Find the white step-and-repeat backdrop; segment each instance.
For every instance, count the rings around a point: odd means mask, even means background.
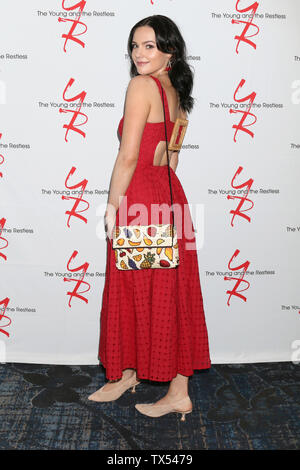
[[[0,213],[1,240],[0,247],[1,303],[0,340],[1,362],[64,364],[97,364],[101,302],[105,276],[106,248],[103,220],[111,174],[119,146],[117,126],[123,113],[125,93],[130,77],[126,45],[130,29],[138,20],[153,14],[166,15],[176,22],[186,42],[189,62],[195,74],[193,94],[195,101],[177,171],[189,202],[197,237],[199,266],[212,363],[232,363],[300,360],[300,294],[299,290],[300,188],[300,2],[296,0],[237,1],[233,0],[68,0],[17,0],[13,2],[2,0],[0,6],[0,186],[1,190]]]

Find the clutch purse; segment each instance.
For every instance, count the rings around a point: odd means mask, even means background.
[[[177,232],[174,222],[174,212],[172,208],[172,224],[154,224],[143,226],[139,225],[115,226],[112,235],[112,248],[114,249],[116,266],[119,270],[136,270],[162,268],[160,269],[176,268],[179,264],[179,254]],[[188,121],[184,119],[177,118],[170,141],[169,150],[179,150],[181,146],[186,129]],[[163,104],[166,144],[171,203],[171,208],[173,204],[169,161],[164,99]],[[175,143],[175,134],[182,125],[182,131],[179,139],[179,143]],[[164,91],[161,84],[162,94]]]
[[[113,247],[115,251],[115,255],[116,267],[121,270],[135,269],[164,268],[174,268],[178,266],[179,262],[179,254],[176,227],[170,224],[156,224],[144,226],[139,225],[123,226],[117,226],[114,230]]]

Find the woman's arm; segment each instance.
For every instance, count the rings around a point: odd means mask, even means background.
[[[149,91],[151,90],[149,83],[150,77],[139,75],[131,79],[128,86],[126,96],[122,136],[119,151],[116,159],[111,178],[105,218],[107,229],[107,235],[111,238],[115,220],[116,213],[120,205],[122,198],[125,194],[129,185],[137,164],[139,153],[141,140],[146,122],[150,111]]]
[[[170,159],[170,166],[174,171],[175,173],[178,165],[178,153],[180,152],[173,152]]]

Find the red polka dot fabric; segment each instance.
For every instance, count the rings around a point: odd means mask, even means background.
[[[199,273],[194,229],[184,190],[175,172],[170,168],[174,214],[174,222],[177,229],[180,261],[177,268],[129,270],[120,270],[116,268],[115,255],[111,242],[107,238],[106,270],[100,317],[100,337],[98,358],[106,370],[106,377],[110,380],[121,379],[123,369],[132,368],[136,369],[138,378],[156,381],[171,381],[178,373],[190,377],[196,369],[206,369],[211,367],[208,338]],[[125,195],[116,216],[116,225],[118,225],[120,212],[125,210],[127,220],[126,225],[137,225],[136,220],[139,212],[133,214],[129,211],[132,204],[141,203],[147,210],[140,225],[147,225],[151,223],[172,223],[172,217],[159,212],[157,219],[151,218],[151,205],[158,204],[161,208],[164,203],[171,207],[168,166],[153,166],[153,159],[156,146],[160,141],[165,140],[165,128],[163,123],[146,123],[141,142],[138,163]],[[160,81],[155,77],[151,76],[156,82],[165,105],[168,141],[170,139],[174,124],[170,119],[168,103],[165,94],[162,95]],[[184,228],[187,223],[193,229],[191,234]],[[119,124],[119,132],[122,136],[123,117]]]

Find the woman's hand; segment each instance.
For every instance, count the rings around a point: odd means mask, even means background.
[[[105,230],[107,237],[111,242],[115,225],[116,218],[116,214],[115,210],[109,210],[107,209],[104,216]]]

